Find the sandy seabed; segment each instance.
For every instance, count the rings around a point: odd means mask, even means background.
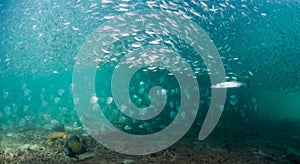
[[[201,163],[239,163],[251,163],[255,164],[264,163],[300,163],[300,137],[299,133],[292,135],[288,132],[283,132],[282,129],[274,129],[268,133],[260,131],[232,131],[221,129],[215,130],[205,141],[199,141],[195,135],[192,137],[184,137],[174,145],[162,151],[152,154],[140,156],[125,155],[110,150],[98,143],[89,135],[82,135],[85,133],[81,130],[65,131],[69,135],[78,135],[87,142],[88,151],[78,156],[79,160],[64,155],[63,151],[63,147],[65,140],[61,137],[47,143],[45,137],[53,132],[44,130],[31,128],[26,128],[20,128],[7,131],[1,131],[0,140],[0,163],[117,163],[121,164],[138,163],[188,163],[192,164]]]

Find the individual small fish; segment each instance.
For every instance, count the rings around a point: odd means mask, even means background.
[[[48,135],[45,137],[47,142],[50,142],[59,138],[65,139],[66,140],[68,136],[67,133],[63,132],[56,132],[52,133]]]
[[[236,81],[232,81],[230,82],[222,82],[211,86],[211,88],[238,88],[242,86],[246,86],[248,85],[242,82]]]
[[[78,155],[86,152],[87,150],[86,144],[85,141],[81,141],[78,136],[74,135],[67,139],[67,140],[64,146],[64,152],[66,156],[67,154],[67,156],[76,158],[78,160],[80,159],[75,155]]]
[[[24,118],[28,121],[30,121],[34,119],[35,117],[31,115],[26,115]]]

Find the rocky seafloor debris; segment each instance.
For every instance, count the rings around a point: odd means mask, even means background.
[[[293,136],[289,138],[280,140],[276,137],[272,138],[268,137],[268,141],[264,136],[257,136],[250,134],[231,135],[218,132],[204,141],[199,141],[194,137],[185,137],[176,144],[165,150],[152,154],[140,156],[133,156],[116,153],[104,147],[98,143],[90,135],[83,135],[84,131],[78,130],[64,132],[69,135],[77,135],[86,141],[87,147],[87,152],[82,154],[78,155],[78,159],[68,157],[64,153],[63,146],[65,142],[65,138],[58,135],[56,139],[46,140],[48,136],[54,133],[45,130],[37,129],[28,129],[24,128],[11,131],[1,131],[0,163],[88,163],[121,163],[125,164],[134,163],[217,163],[300,163],[299,143],[300,139],[299,136]]]

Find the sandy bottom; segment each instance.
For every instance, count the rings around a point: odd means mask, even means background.
[[[202,141],[197,140],[197,136],[192,134],[183,138],[174,145],[163,151],[148,155],[138,156],[125,155],[111,151],[95,141],[90,135],[84,135],[82,130],[67,131],[67,135],[75,134],[86,140],[89,152],[79,155],[79,160],[64,155],[63,151],[64,139],[60,138],[46,143],[45,137],[53,132],[43,130],[26,128],[21,128],[8,131],[1,131],[0,137],[0,163],[120,163],[128,164],[131,163],[231,163],[251,163],[255,164],[264,163],[300,163],[300,133],[294,129],[267,128],[259,130],[232,130],[217,128],[206,140]]]

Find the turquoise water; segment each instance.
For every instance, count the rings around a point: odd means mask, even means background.
[[[72,91],[74,87],[73,78],[77,56],[84,44],[97,28],[107,21],[116,20],[121,24],[127,21],[117,20],[117,15],[132,13],[141,10],[152,10],[161,11],[167,15],[178,15],[184,19],[192,21],[204,30],[218,50],[223,63],[226,75],[226,81],[238,81],[246,86],[228,88],[222,116],[217,126],[232,129],[271,123],[275,121],[299,121],[300,117],[300,12],[300,2],[296,0],[249,1],[245,0],[237,1],[104,1],[89,1],[79,0],[75,1],[55,0],[42,1],[28,0],[0,1],[0,55],[0,93],[0,132],[22,127],[30,127],[48,129],[47,125],[54,119],[66,126],[79,127],[83,126],[76,112],[75,104],[77,100]],[[145,26],[145,31],[140,31],[133,35],[129,34],[117,39],[111,46],[96,57],[100,61],[95,76],[95,92],[99,109],[103,111],[105,115],[118,129],[131,134],[149,134],[160,131],[170,125],[180,109],[180,95],[185,95],[193,94],[180,90],[179,84],[171,73],[167,70],[158,68],[144,67],[135,73],[130,82],[128,89],[132,101],[138,108],[145,108],[150,105],[149,90],[156,85],[166,89],[168,98],[163,112],[149,120],[143,120],[133,119],[122,114],[115,103],[111,90],[113,72],[121,58],[135,48],[140,46],[145,47],[155,45],[161,45],[172,50],[187,60],[193,71],[199,86],[200,94],[199,108],[192,112],[197,116],[190,133],[197,136],[211,102],[211,90],[210,71],[192,46],[181,37],[172,35],[168,33],[151,34],[152,29]],[[174,65],[180,69],[185,69],[171,61],[165,60],[165,66]],[[117,30],[119,27],[111,27]]]

